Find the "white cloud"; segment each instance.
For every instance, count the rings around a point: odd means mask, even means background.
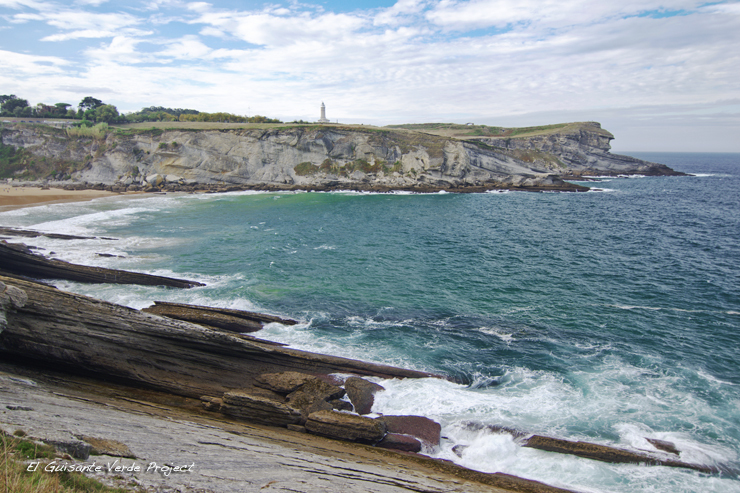
[[[16,74],[16,77],[20,79],[30,76],[47,75],[55,75],[61,72],[65,66],[70,65],[68,61],[62,58],[49,56],[41,56],[22,54],[4,50],[0,50],[0,72]]]
[[[202,43],[197,36],[189,35],[179,39],[167,43],[168,47],[156,54],[161,59],[185,59],[192,60],[209,58],[212,49]]]
[[[143,6],[147,11],[112,12],[110,3],[99,8],[23,7],[31,2],[0,1],[0,5],[21,5],[10,19],[19,22],[41,21],[58,30],[45,33],[45,41],[76,39],[89,44],[79,62],[52,57],[12,58],[25,73],[35,73],[33,89],[45,101],[49,93],[70,100],[69,87],[106,89],[120,110],[135,110],[144,105],[192,107],[207,111],[253,112],[287,119],[316,117],[318,103],[326,101],[330,117],[346,121],[382,124],[413,121],[473,121],[491,123],[533,115],[547,120],[527,123],[549,123],[578,115],[579,119],[597,119],[600,115],[617,125],[643,114],[629,108],[680,107],[671,120],[685,125],[691,118],[682,116],[689,107],[717,105],[718,109],[701,117],[721,123],[722,100],[740,100],[740,55],[739,2],[703,6],[692,0],[673,0],[669,6],[657,0],[630,0],[608,3],[589,0],[521,0],[516,3],[499,0],[400,0],[390,8],[335,13],[314,5],[269,6],[253,11],[220,9],[215,2],[148,1]],[[14,89],[13,80],[3,68],[0,80]],[[681,10],[686,14],[664,17],[651,13]],[[85,40],[110,37],[105,42]]]

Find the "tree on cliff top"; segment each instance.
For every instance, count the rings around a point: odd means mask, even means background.
[[[91,109],[95,109],[103,105],[103,103],[101,100],[88,96],[83,99],[78,106],[81,110],[85,111]]]

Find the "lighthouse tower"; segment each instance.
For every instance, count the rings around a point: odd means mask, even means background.
[[[325,106],[323,102],[322,101],[321,108],[321,116],[319,120],[317,121],[320,123],[330,123],[330,119],[329,121],[326,117],[325,110]]]

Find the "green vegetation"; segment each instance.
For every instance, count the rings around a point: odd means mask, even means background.
[[[302,162],[295,166],[294,169],[295,173],[300,176],[307,176],[315,174],[319,171],[319,166],[314,165],[309,162]]]
[[[93,126],[88,126],[82,125],[78,127],[67,128],[66,131],[67,135],[71,137],[89,137],[100,140],[105,138],[109,129],[108,123],[100,123]]]
[[[400,161],[396,161],[392,166],[388,166],[386,162],[382,160],[376,160],[373,164],[364,159],[357,159],[340,166],[338,163],[327,157],[319,166],[309,162],[303,162],[294,167],[296,174],[300,176],[309,176],[320,172],[324,174],[330,174],[347,177],[357,170],[367,174],[376,174],[381,173],[386,174],[390,174],[394,172],[399,172],[403,169]]]
[[[18,429],[13,436],[2,433],[2,449],[0,453],[0,491],[4,493],[122,493],[128,491],[134,491],[138,489],[111,488],[94,479],[89,478],[78,472],[61,471],[53,472],[47,472],[43,469],[59,458],[54,448],[44,444],[40,444],[20,438],[26,434]],[[27,461],[39,461],[38,465],[34,471],[29,471]]]
[[[83,98],[80,102],[77,110],[69,109],[72,105],[68,103],[57,103],[50,105],[43,103],[39,103],[34,107],[30,106],[27,100],[11,95],[0,95],[0,116],[19,118],[43,118],[87,120],[93,122],[119,123],[117,124],[149,122],[204,122],[227,123],[282,123],[278,120],[259,115],[248,117],[225,112],[207,113],[192,109],[170,108],[155,106],[144,108],[137,112],[126,115],[119,114],[118,110],[114,105],[106,104],[101,100],[90,96]]]

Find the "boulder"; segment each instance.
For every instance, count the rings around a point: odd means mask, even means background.
[[[305,373],[290,371],[284,371],[286,372],[272,373],[259,375],[255,380],[255,385],[279,393],[287,395],[293,392],[310,380],[318,378]]]
[[[323,410],[310,414],[306,422],[305,427],[309,432],[331,438],[350,441],[359,441],[373,443],[379,442],[386,435],[386,429],[385,425],[382,421],[366,417],[329,410]]]
[[[401,434],[391,433],[387,433],[383,439],[375,445],[378,447],[416,453],[421,450],[421,442],[412,436]]]
[[[651,438],[647,438],[645,439],[657,449],[662,451],[676,455],[680,455],[680,451],[676,447],[676,446],[673,442],[667,441]]]
[[[288,395],[287,399],[290,405],[295,408],[300,410],[305,421],[309,415],[315,412],[325,410],[332,410],[333,406],[327,401],[339,399],[344,395],[345,391],[341,388],[327,383],[315,377],[309,379],[295,391]]]
[[[152,174],[154,175],[150,175],[146,176],[146,182],[152,187],[156,187],[160,185],[164,180],[164,179],[161,175],[157,174]]]
[[[349,377],[345,382],[345,389],[355,409],[358,414],[370,414],[374,401],[374,394],[379,391],[386,389],[382,386],[358,377]]]
[[[408,435],[413,436],[429,446],[436,446],[440,445],[441,428],[440,424],[428,418],[421,416],[384,416],[380,418],[386,425],[388,433]]]
[[[179,176],[171,174],[169,174],[165,176],[165,181],[168,183],[177,183],[182,181],[182,178]]]
[[[298,424],[301,420],[301,415],[300,411],[278,400],[268,396],[253,394],[241,391],[224,393],[221,411],[226,414],[258,423],[273,426],[285,426],[288,424]]]

